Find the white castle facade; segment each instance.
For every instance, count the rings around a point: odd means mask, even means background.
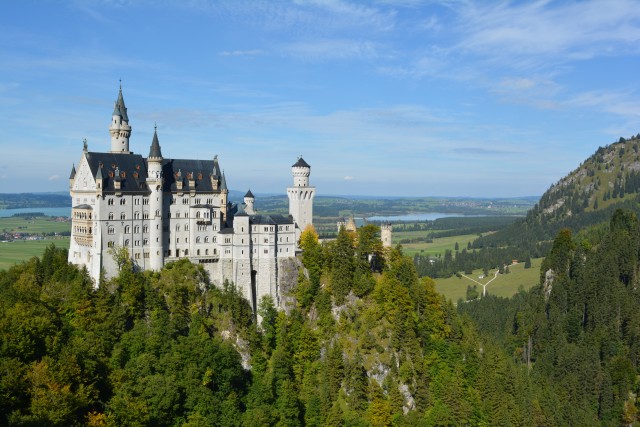
[[[171,159],[163,157],[156,129],[146,158],[129,150],[130,127],[121,87],[110,124],[111,148],[110,152],[89,152],[86,142],[77,168],[73,166],[70,178],[70,193],[72,200],[72,229],[68,261],[86,268],[98,287],[101,275],[108,278],[118,274],[118,266],[113,255],[115,249],[124,247],[136,266],[143,270],[161,270],[166,263],[185,258],[204,267],[215,284],[220,285],[227,279],[239,287],[254,309],[262,296],[271,294],[277,306],[281,304],[282,290],[286,283],[297,280],[297,263],[295,257],[300,233],[312,220],[315,187],[309,185],[310,166],[300,157],[292,167],[293,185],[287,189],[289,200],[289,215],[258,215],[253,207],[254,197],[250,191],[245,195],[243,207],[229,202],[227,183],[216,156],[211,160]]]

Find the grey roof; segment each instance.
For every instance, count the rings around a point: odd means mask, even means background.
[[[292,167],[301,167],[310,168],[310,165],[304,161],[304,159],[300,156],[295,164],[292,165]]]
[[[114,115],[116,115],[116,111],[119,111],[119,115],[123,118],[122,119],[128,122],[127,108],[125,106],[122,93],[122,86],[120,86],[119,92],[118,99],[116,102],[116,107],[114,110]]]
[[[95,175],[96,180],[99,179],[104,180],[105,178],[105,176],[103,172],[102,164],[99,164],[98,170],[97,171]]]
[[[255,198],[251,191],[252,190],[248,190],[248,191],[245,195],[244,197],[247,198]]]
[[[227,186],[226,179],[224,172],[222,172],[222,176],[220,185],[220,189],[223,190],[228,190]]]
[[[74,179],[76,174],[75,164],[74,166],[73,164],[69,179]]]
[[[161,148],[160,147],[157,135],[157,130],[154,130],[154,134],[152,142],[150,147],[149,158],[162,158]]]
[[[285,224],[289,225],[294,223],[293,219],[291,215],[287,216],[281,215],[250,215],[250,223],[260,225],[276,225]]]
[[[163,159],[162,168],[164,182],[163,187],[163,192],[178,191],[177,182],[181,179],[183,184],[182,191],[190,191],[188,174],[181,171],[191,171],[191,175],[195,182],[195,188],[196,192],[218,192],[212,188],[211,179],[212,174],[217,179],[221,174],[219,167],[211,160],[168,159]],[[219,187],[222,189],[222,182]]]
[[[84,209],[93,210],[93,207],[91,205],[85,204],[80,204],[82,205],[78,205],[71,207],[74,209]]]

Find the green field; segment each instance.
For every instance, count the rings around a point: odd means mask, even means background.
[[[71,230],[71,222],[59,222],[55,221],[50,217],[36,217],[32,219],[26,219],[23,217],[9,217],[7,218],[0,218],[0,231],[7,232],[35,233],[68,232]]]
[[[444,254],[445,250],[449,249],[454,251],[456,241],[460,250],[467,247],[468,242],[475,240],[478,236],[477,234],[469,234],[438,238],[434,238],[432,243],[419,242],[419,243],[402,243],[403,253],[406,255],[412,257],[417,253],[421,255],[429,255],[434,256],[438,254]],[[420,231],[398,232],[394,231],[392,235],[394,245],[398,244],[401,240],[409,238],[425,237],[430,232],[426,231]]]
[[[539,283],[540,273],[540,268],[543,258],[532,259],[532,267],[528,269],[524,269],[524,263],[509,266],[510,274],[499,274],[487,287],[487,292],[493,295],[504,297],[510,297],[517,293],[520,286],[526,290]],[[466,278],[453,276],[445,279],[435,279],[436,289],[448,299],[457,302],[460,298],[465,299],[466,295],[467,286],[477,284]],[[489,270],[489,275],[483,279],[477,278],[482,274],[482,270],[475,270],[473,274],[467,276],[481,283],[485,284],[494,277],[496,270]],[[478,285],[478,292],[482,294],[482,287]]]
[[[0,270],[5,270],[11,267],[15,264],[29,259],[34,256],[41,257],[46,247],[53,243],[57,247],[68,249],[69,247],[69,237],[58,237],[60,238],[55,238],[33,241],[18,240],[11,242],[0,242]]]

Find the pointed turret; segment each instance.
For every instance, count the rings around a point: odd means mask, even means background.
[[[128,121],[127,109],[123,100],[122,85],[120,87],[117,101],[114,104],[114,109],[112,114],[112,118],[109,130],[111,135],[111,153],[124,153],[129,154],[129,139],[131,131]]]
[[[97,171],[95,176],[96,188],[97,191],[100,192],[104,189],[105,180],[106,178],[104,172],[103,173],[102,163],[100,163]]]
[[[221,182],[220,185],[220,189],[223,191],[228,191],[225,174],[226,173],[222,172]]]
[[[149,158],[150,159],[162,159],[162,155],[160,145],[158,140],[157,131],[157,126],[156,128],[155,126],[153,139],[150,147]]]
[[[69,185],[71,189],[73,186],[74,181],[76,174],[75,163],[72,167],[72,169],[69,178]]]

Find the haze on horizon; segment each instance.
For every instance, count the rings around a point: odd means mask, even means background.
[[[341,0],[281,1],[207,1],[96,0],[61,2],[30,0],[0,3],[0,124],[4,131],[0,141],[0,192],[66,191],[71,164],[79,162],[84,137],[91,151],[109,151],[109,122],[121,79],[132,130],[131,150],[147,156],[155,122],[165,158],[212,158],[217,153],[231,189],[282,194],[291,181],[290,167],[301,154],[312,167],[311,184],[316,186],[318,195],[439,196],[504,197],[540,194],[602,146],[640,132],[640,94],[636,72],[640,63],[640,1],[625,0],[566,2],[500,2],[389,0],[365,2]]]

